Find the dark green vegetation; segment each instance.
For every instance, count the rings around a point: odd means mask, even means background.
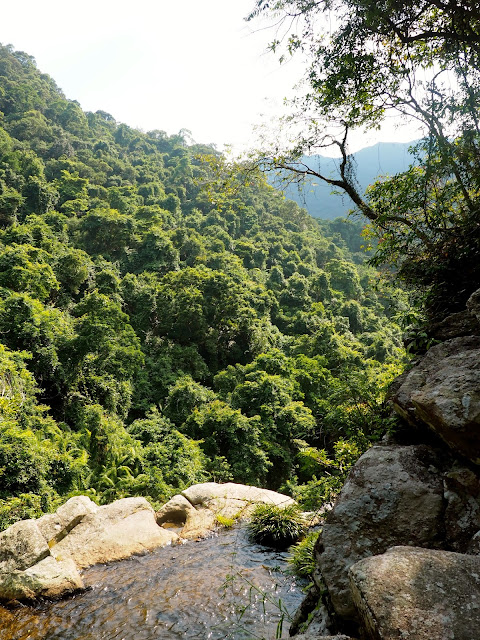
[[[419,293],[429,321],[441,321],[449,312],[462,310],[470,294],[480,286],[480,48],[480,11],[478,2],[438,0],[275,0],[271,2],[257,0],[253,15],[268,13],[274,18],[276,28],[272,50],[282,50],[282,57],[300,51],[308,60],[305,76],[305,90],[291,105],[291,113],[285,122],[290,127],[294,122],[302,131],[293,148],[280,150],[276,142],[268,152],[271,166],[284,170],[290,167],[299,178],[314,176],[349,195],[358,209],[371,223],[370,232],[379,244],[374,263],[392,265],[411,288]],[[416,147],[417,166],[377,184],[363,197],[355,178],[355,168],[347,149],[350,130],[377,127],[393,113],[421,125],[426,137]],[[300,163],[305,156],[324,152],[331,147],[341,154],[338,173],[334,178],[322,172],[321,168]]]
[[[290,554],[287,560],[291,566],[294,573],[299,576],[305,578],[311,578],[314,572],[316,565],[315,553],[314,552],[316,542],[320,534],[320,530],[312,530],[304,538],[292,546],[290,550]]]
[[[294,504],[286,507],[264,504],[260,504],[255,507],[248,525],[248,530],[251,540],[264,545],[284,549],[296,542],[304,535],[307,528],[301,510]]]
[[[323,227],[265,183],[260,173],[229,165],[211,148],[187,144],[181,135],[170,137],[160,131],[143,133],[120,124],[105,112],[84,113],[76,102],[67,101],[50,77],[40,74],[30,56],[3,46],[0,50],[0,501],[0,525],[41,512],[74,492],[86,493],[102,503],[130,494],[144,495],[159,503],[187,485],[209,479],[230,480],[286,489],[313,507],[340,486],[346,471],[361,452],[389,426],[382,409],[383,389],[394,376],[403,353],[396,318],[405,305],[401,293],[381,284],[374,269],[364,264],[358,225],[340,220]]]

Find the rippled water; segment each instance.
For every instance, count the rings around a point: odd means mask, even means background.
[[[301,588],[292,577],[284,575],[279,569],[285,569],[285,554],[268,551],[264,547],[249,544],[244,529],[237,528],[210,539],[161,549],[149,554],[114,563],[93,567],[83,572],[84,582],[91,589],[72,598],[35,608],[23,607],[13,610],[0,609],[0,640],[147,640],[210,639],[249,640],[253,638],[274,638],[285,609],[293,613],[302,600]],[[282,637],[288,637],[289,622],[285,619]]]

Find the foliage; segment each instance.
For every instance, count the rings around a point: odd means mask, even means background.
[[[272,505],[260,504],[255,507],[248,525],[248,529],[250,537],[255,542],[269,546],[281,548],[286,548],[296,541],[305,533],[306,527],[305,522],[300,511],[296,505],[291,505],[284,507]]]
[[[297,576],[310,579],[316,567],[316,562],[314,554],[314,550],[316,542],[321,532],[317,530],[310,532],[300,541],[295,544],[291,547],[289,556],[287,560],[291,565],[294,572]]]
[[[215,150],[160,131],[141,132],[119,123],[106,112],[84,113],[76,102],[67,100],[49,77],[39,72],[31,56],[0,45],[0,448],[0,495],[3,524],[53,507],[68,496],[84,492],[101,504],[126,495],[145,495],[157,505],[191,484],[211,480],[259,484],[301,495],[326,499],[357,455],[389,428],[382,403],[386,384],[400,368],[404,357],[397,315],[408,312],[408,303],[399,288],[381,280],[359,251],[359,227],[341,221],[322,226],[268,185],[260,171],[250,163],[230,162]]]
[[[404,0],[379,2],[372,0],[280,0],[270,3],[258,0],[250,18],[269,13],[277,28],[270,48],[281,51],[281,58],[299,51],[307,61],[304,88],[291,103],[291,112],[284,122],[296,144],[281,150],[277,141],[282,138],[276,133],[272,147],[263,150],[261,165],[281,170],[286,179],[301,180],[313,176],[348,194],[361,214],[371,223],[368,232],[378,249],[371,264],[393,266],[413,291],[420,294],[430,320],[441,320],[449,313],[461,310],[470,294],[480,286],[479,257],[480,253],[479,200],[480,165],[479,160],[480,129],[478,119],[480,96],[480,51],[478,35],[480,16],[476,3],[426,0],[413,4]],[[355,179],[355,163],[348,151],[348,137],[351,130],[377,128],[392,112],[421,127],[422,139],[415,148],[416,164],[400,175],[380,179],[363,198]],[[310,153],[333,146],[340,154],[338,175],[326,174],[307,157]]]

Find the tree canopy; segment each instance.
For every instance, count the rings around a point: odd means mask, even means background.
[[[427,0],[416,3],[393,0],[378,2],[371,0],[281,0],[274,2],[259,0],[249,19],[266,13],[275,19],[276,31],[271,47],[284,55],[301,53],[307,60],[304,82],[284,124],[296,132],[294,145],[283,149],[276,144],[265,150],[262,162],[274,168],[287,169],[300,177],[315,176],[348,193],[360,213],[372,223],[370,234],[381,243],[374,262],[392,264],[410,285],[428,294],[427,310],[436,320],[462,307],[471,292],[479,286],[480,231],[478,186],[480,176],[479,153],[480,133],[478,115],[480,92],[480,14],[477,3]],[[354,163],[348,151],[348,134],[354,128],[377,128],[391,112],[422,125],[425,137],[416,146],[417,163],[405,173],[375,184],[363,198],[356,185]],[[339,153],[338,175],[332,176],[309,163],[307,154],[333,146]]]
[[[209,479],[256,483],[283,489],[310,501],[320,482],[319,500],[337,487],[353,459],[390,426],[383,403],[383,389],[405,360],[399,318],[409,307],[402,290],[379,280],[377,271],[366,264],[359,235],[362,225],[339,222],[322,225],[267,184],[261,172],[248,164],[229,162],[213,148],[186,142],[184,135],[169,136],[161,131],[141,132],[119,123],[106,112],[84,113],[76,102],[67,100],[49,77],[39,72],[31,56],[0,46],[0,385],[0,525],[47,510],[73,493],[84,492],[101,502],[139,493],[158,503],[192,483]]]

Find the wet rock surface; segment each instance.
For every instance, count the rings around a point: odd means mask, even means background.
[[[286,555],[249,542],[246,532],[239,526],[208,539],[157,549],[151,553],[112,563],[96,565],[82,572],[87,591],[56,602],[44,602],[36,606],[1,611],[0,640],[7,640],[218,640],[246,640],[275,637],[280,624],[283,629],[282,638],[288,638],[288,617],[285,612],[293,613],[303,598],[302,587],[291,575],[284,575]]]
[[[39,597],[57,598],[84,588],[79,570],[101,563],[119,560],[146,553],[181,540],[197,540],[212,534],[219,528],[219,517],[238,519],[247,516],[257,503],[291,504],[294,500],[276,492],[235,484],[204,483],[192,486],[181,495],[175,496],[156,514],[144,497],[120,499],[108,505],[96,506],[87,496],[77,496],[70,499],[53,514],[47,514],[38,519],[18,522],[0,534],[0,600],[32,600]]]

